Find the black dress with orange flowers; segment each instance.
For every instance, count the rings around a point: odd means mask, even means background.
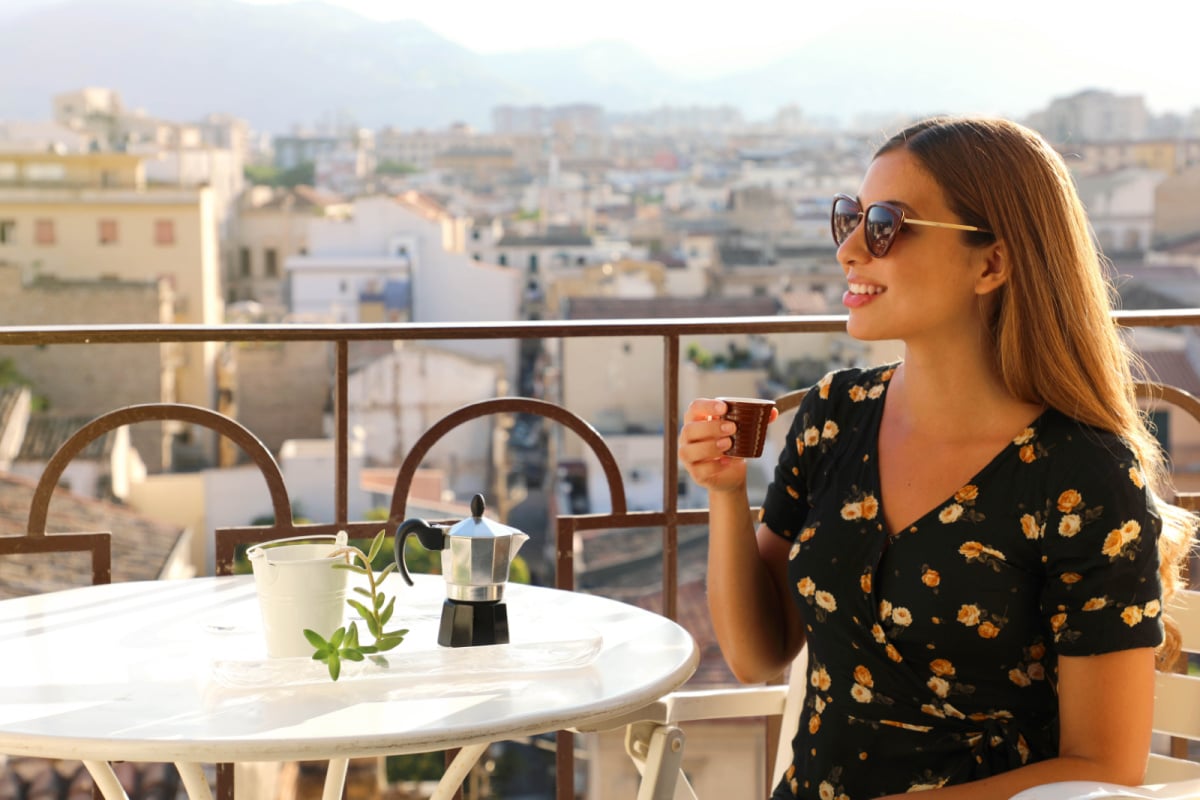
[[[1082,424],[1054,410],[1045,411],[963,487],[904,530],[888,534],[880,507],[877,444],[884,399],[894,366],[831,373],[806,395],[792,426],[764,504],[763,523],[793,543],[787,573],[808,634],[808,690],[794,748],[794,762],[772,797],[853,800],[971,781],[1057,755],[1056,663],[1059,655],[1077,656],[1158,645],[1162,635],[1157,543],[1160,521],[1134,455],[1118,437]]]

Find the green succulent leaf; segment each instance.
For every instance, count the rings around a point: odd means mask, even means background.
[[[349,597],[346,602],[365,620],[369,620],[373,615],[372,611],[367,608],[364,604]]]
[[[384,651],[392,649],[399,645],[403,640],[404,636],[388,635],[384,635],[377,640],[377,644],[380,650]]]
[[[348,648],[342,650],[341,657],[344,659],[349,661],[360,662],[364,660],[364,656],[360,648]]]
[[[391,618],[394,612],[395,603],[395,599],[393,596],[388,602],[386,606],[380,614],[379,618],[381,625],[385,625]]]
[[[344,627],[340,627],[334,631],[329,642],[331,649],[337,651],[342,645],[346,634],[346,630]]]
[[[341,665],[339,656],[336,652],[332,652],[329,657],[327,664],[329,673],[333,681],[337,681],[340,675],[340,671]]]
[[[381,550],[385,537],[385,530],[381,530],[375,537],[371,545],[366,559],[367,563],[373,563],[375,559]]]
[[[393,561],[386,566],[377,576],[377,583],[381,583],[388,576],[398,568],[397,562]]]

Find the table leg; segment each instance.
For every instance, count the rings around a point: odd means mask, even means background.
[[[695,800],[696,795],[680,768],[685,737],[683,732],[678,726],[649,721],[643,721],[626,726],[626,749],[642,777],[636,800]]]
[[[83,760],[83,763],[105,800],[129,800],[128,796],[112,768],[108,762]]]
[[[484,743],[462,747],[444,774],[430,800],[449,800],[465,779],[470,770],[486,750],[490,743]]]
[[[325,780],[322,800],[341,800],[348,768],[348,759],[330,759]]]
[[[191,800],[212,800],[213,796],[200,764],[193,762],[176,762],[175,765],[181,777],[187,796]]]

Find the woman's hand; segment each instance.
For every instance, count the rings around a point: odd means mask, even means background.
[[[728,409],[723,401],[706,398],[698,398],[690,404],[685,414],[679,442],[679,459],[684,468],[696,483],[711,492],[731,491],[745,486],[746,477],[746,463],[744,459],[730,457],[724,454],[732,445],[732,436],[736,431],[736,424],[722,418]],[[772,409],[770,418],[772,422],[778,417],[778,409]]]

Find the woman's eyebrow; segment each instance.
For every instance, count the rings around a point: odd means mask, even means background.
[[[920,216],[911,205],[901,200],[895,199],[890,199],[885,202],[900,208],[908,215],[916,217]]]

